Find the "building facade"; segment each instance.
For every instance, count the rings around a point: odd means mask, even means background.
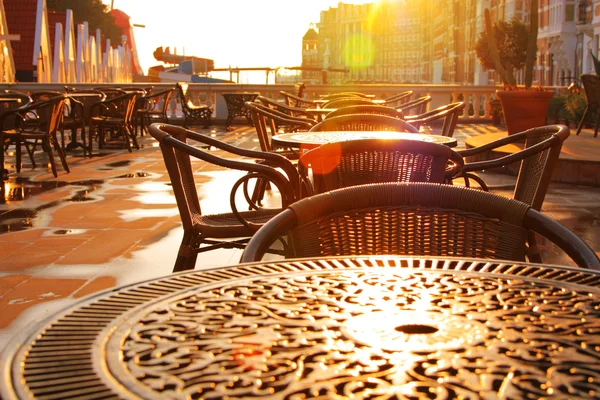
[[[494,72],[482,69],[474,50],[477,39],[484,30],[484,9],[489,7],[493,20],[529,19],[530,11],[530,0],[380,0],[373,3],[357,5],[341,3],[322,12],[318,24],[317,55],[310,55],[314,65],[320,67],[347,68],[349,73],[329,74],[329,83],[413,83],[464,84],[486,85],[498,83]],[[592,66],[589,55],[590,50],[597,54],[600,44],[600,15],[599,0],[539,0],[539,24],[537,61],[534,72],[534,83],[541,85],[566,85],[576,76],[589,71]],[[523,78],[519,73],[518,79],[521,83]]]

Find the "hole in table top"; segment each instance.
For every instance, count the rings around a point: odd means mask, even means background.
[[[438,332],[439,329],[433,326],[420,324],[407,324],[405,325],[401,325],[394,328],[395,331],[401,332],[407,334],[430,334]]]

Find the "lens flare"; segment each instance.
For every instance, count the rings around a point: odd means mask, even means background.
[[[345,63],[348,67],[355,69],[367,68],[373,65],[375,56],[375,45],[371,36],[363,33],[351,35],[345,42],[343,48],[343,55]]]

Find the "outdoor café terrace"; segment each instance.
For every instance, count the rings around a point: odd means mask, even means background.
[[[147,134],[138,138],[140,149],[110,148],[96,149],[94,157],[84,156],[80,148],[66,153],[70,174],[58,168],[58,178],[52,175],[43,152],[36,152],[37,169],[26,167],[16,174],[14,153],[9,149],[4,163],[10,174],[5,182],[6,203],[0,205],[0,349],[10,345],[24,330],[89,295],[128,284],[170,275],[182,236],[181,221],[161,151],[156,140]],[[562,162],[549,187],[542,209],[543,213],[555,219],[577,234],[594,250],[600,249],[600,231],[597,226],[600,212],[600,138],[593,138],[593,129],[586,127],[579,136],[573,135],[577,127],[572,123],[570,136],[563,145]],[[458,98],[465,99],[471,112],[461,117],[454,133],[458,149],[480,145],[507,134],[503,126],[492,124],[489,102],[495,87],[457,87],[453,86],[385,87],[380,84],[335,88],[337,92],[350,89],[373,93],[378,99],[405,89],[418,90],[434,97],[430,109]],[[255,92],[277,99],[279,90],[293,91],[291,87],[268,85],[191,85],[196,101],[213,105],[215,109],[210,127],[192,126],[193,130],[241,148],[259,150],[260,146],[255,129],[243,118],[235,118],[226,130],[227,107],[221,94],[225,92]],[[203,212],[215,213],[228,211],[230,189],[241,173],[197,161],[194,167]],[[241,250],[221,249],[199,254],[195,270],[239,264]],[[484,172],[483,176],[492,192],[511,196],[517,177],[508,173]],[[542,243],[545,264],[574,266],[573,261],[550,243]],[[2,87],[23,91],[60,89],[55,85],[14,84]],[[181,107],[174,102],[170,112],[173,124],[182,124]],[[310,98],[332,91],[331,87],[316,85],[306,93]],[[267,201],[277,201],[277,195],[269,192]],[[164,89],[168,85],[158,84],[154,90]],[[434,133],[439,127],[433,126],[429,132]]]

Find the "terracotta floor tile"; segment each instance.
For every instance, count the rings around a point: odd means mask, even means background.
[[[87,281],[83,279],[51,279],[31,278],[0,299],[0,309],[2,309],[2,313],[0,313],[0,328],[5,328],[21,313],[25,310],[37,304],[49,301],[67,297],[84,285]]]
[[[90,294],[105,290],[116,286],[116,278],[109,276],[103,276],[95,279],[89,282],[79,290],[74,293],[73,297],[78,298],[86,296]]]
[[[133,229],[114,229],[101,232],[95,237],[89,240],[78,248],[76,252],[70,253],[60,260],[57,264],[101,264],[109,262],[112,259],[126,252],[140,240],[140,231]]]
[[[0,298],[4,297],[8,293],[16,288],[20,284],[24,282],[32,276],[29,275],[10,275],[6,276],[0,277]]]

